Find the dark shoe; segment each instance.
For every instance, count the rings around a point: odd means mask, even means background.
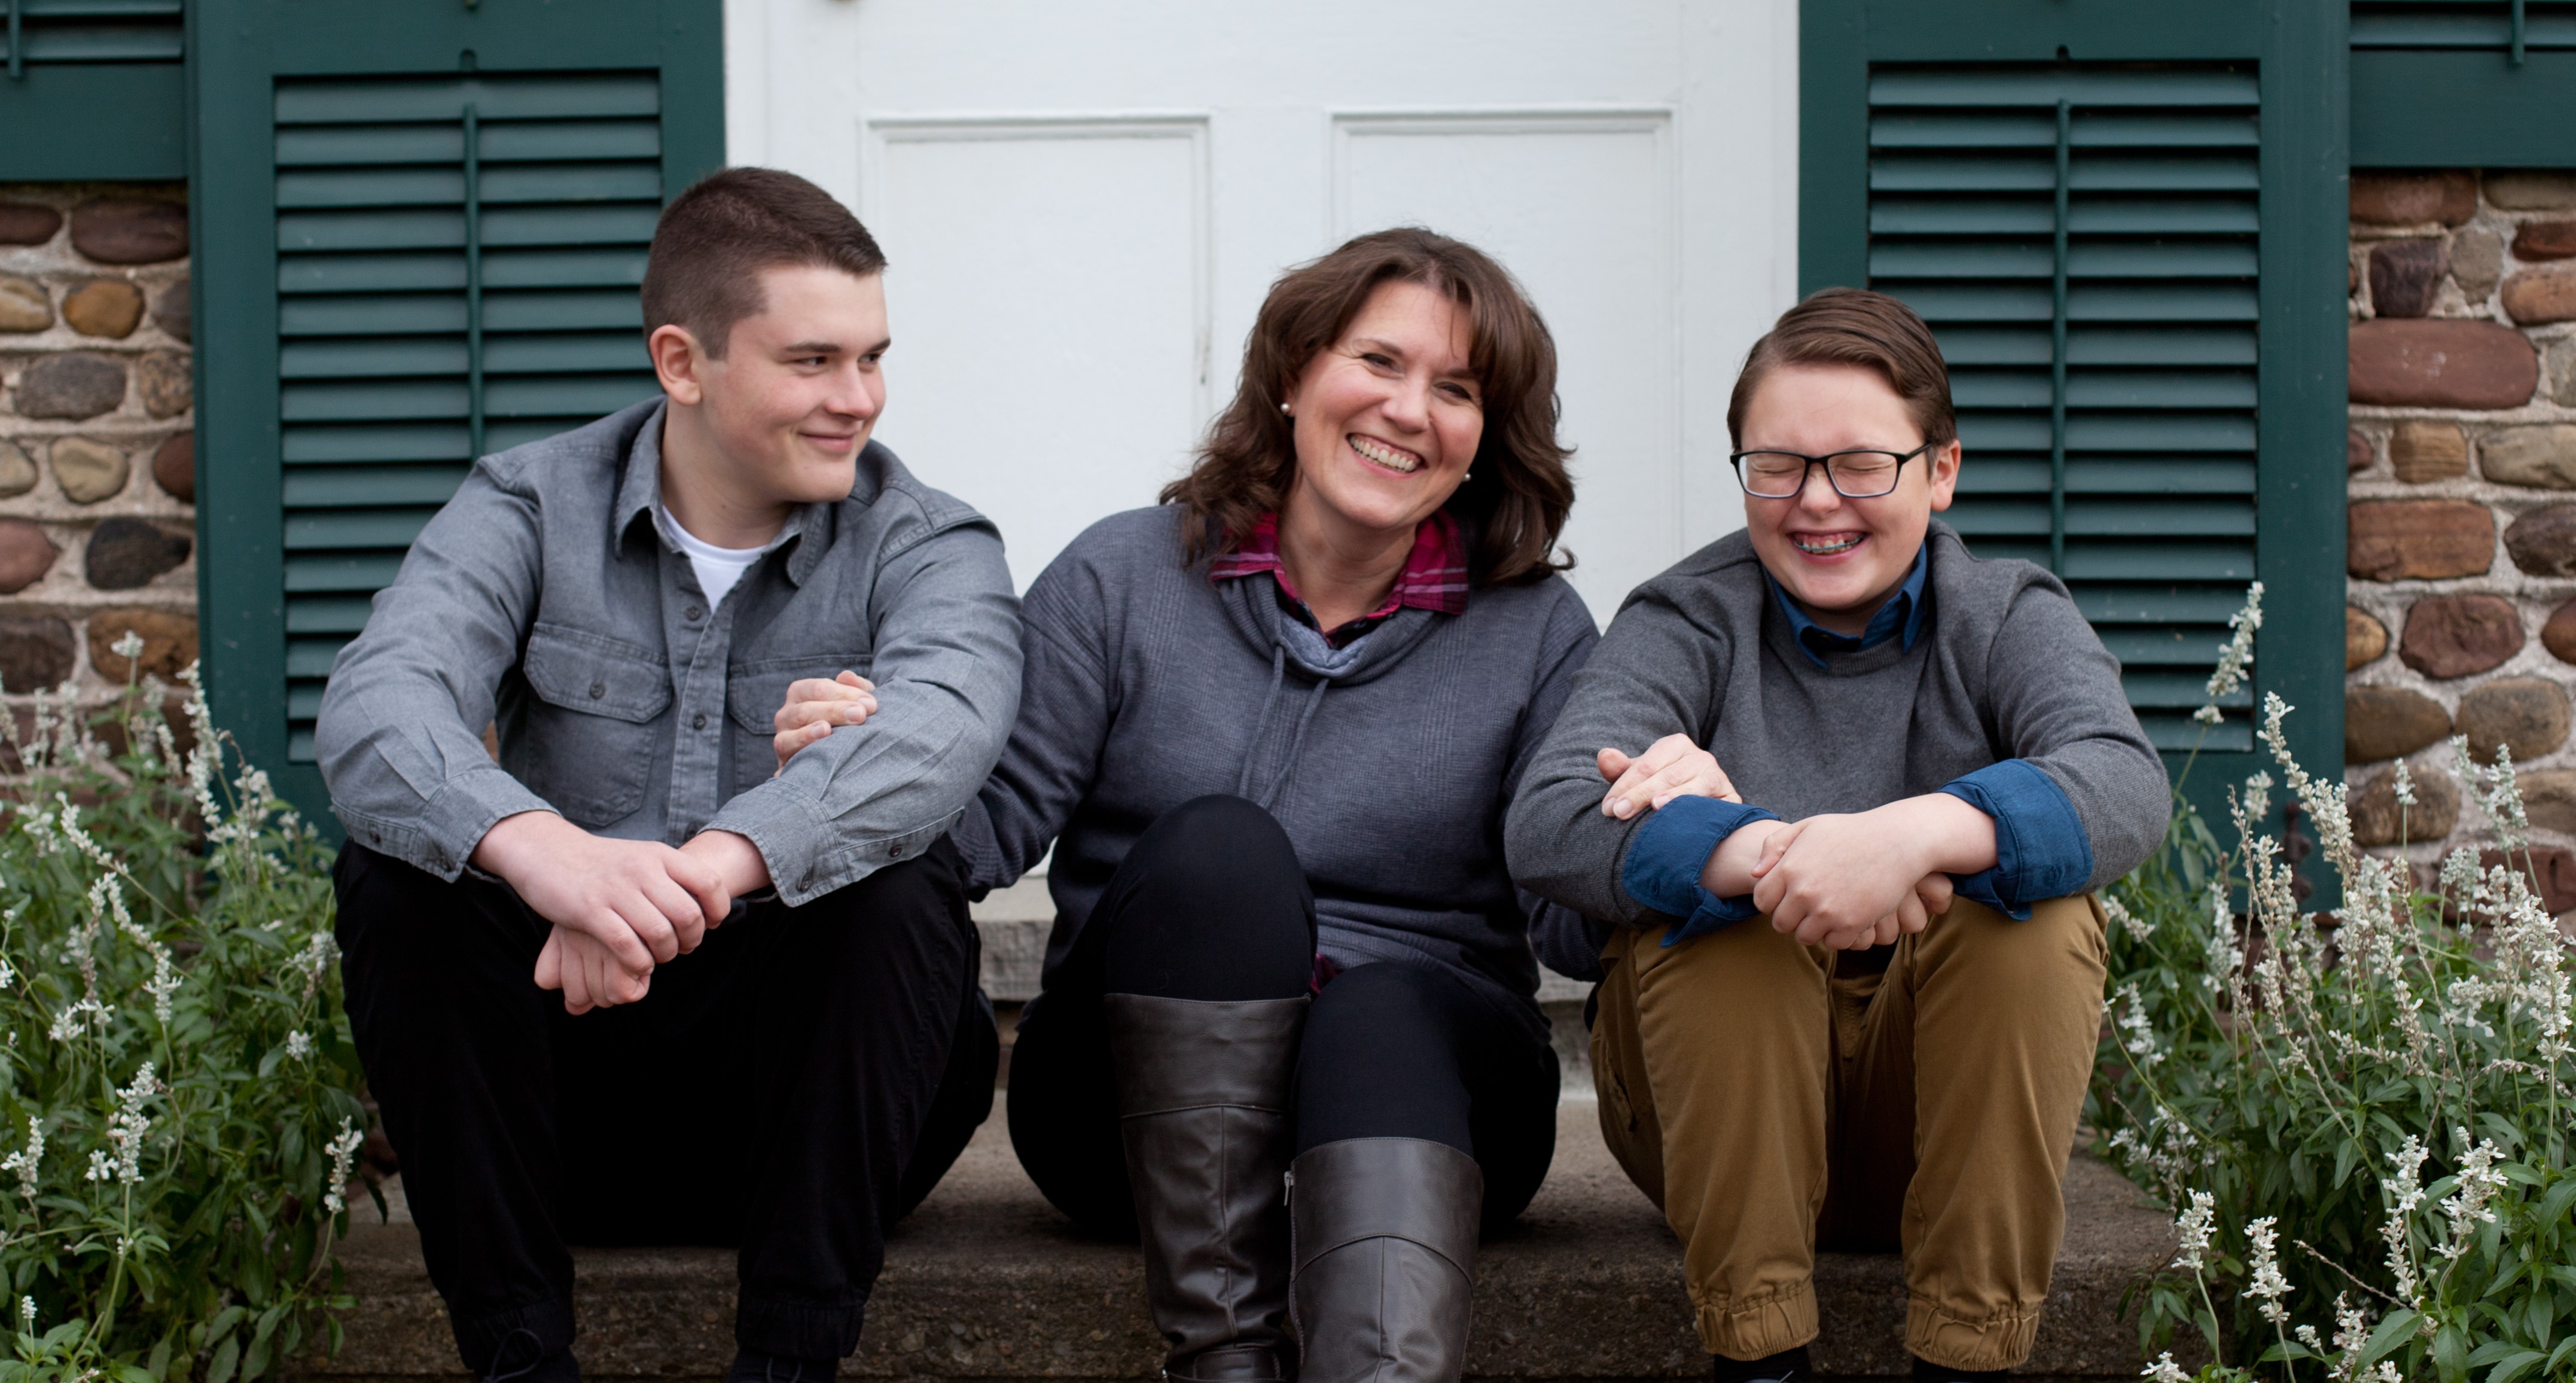
[[[514,1330],[504,1338],[488,1366],[479,1374],[478,1383],[579,1383],[580,1373],[577,1362],[568,1347],[547,1351],[535,1331],[523,1327]]]
[[[1469,1331],[1472,1276],[1484,1186],[1481,1171],[1472,1156],[1441,1143],[1409,1137],[1341,1140],[1310,1149],[1295,1160],[1289,1182],[1296,1265],[1293,1295],[1305,1383],[1453,1383],[1461,1374]]]
[[[727,1376],[727,1383],[836,1383],[838,1359],[806,1359],[770,1354],[745,1349],[739,1350]]]
[[[1807,1347],[1798,1347],[1756,1360],[1740,1361],[1719,1356],[1715,1358],[1714,1383],[1812,1383],[1813,1377]]]
[[[1113,993],[1104,997],[1107,1028],[1120,1105],[1122,1138],[1144,1251],[1149,1308],[1167,1343],[1166,1379],[1252,1383],[1290,1378],[1294,1347],[1288,1328],[1288,1240],[1282,1188],[1289,1151],[1289,1095],[1308,998],[1214,1003]]]

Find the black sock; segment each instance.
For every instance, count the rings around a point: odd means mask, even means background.
[[[1807,1348],[1801,1346],[1756,1360],[1740,1361],[1717,1355],[1714,1360],[1714,1383],[1752,1383],[1756,1380],[1771,1380],[1780,1383],[1807,1383],[1812,1377]]]
[[[2008,1370],[1974,1371],[1934,1365],[1918,1356],[1912,1356],[1912,1378],[1915,1383],[2004,1383]]]
[[[839,1360],[830,1358],[807,1359],[740,1349],[728,1373],[728,1383],[835,1383]]]

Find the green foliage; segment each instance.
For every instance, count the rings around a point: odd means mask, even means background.
[[[276,799],[255,768],[223,781],[221,744],[198,695],[189,699],[194,751],[186,753],[150,698],[135,694],[91,723],[39,701],[34,735],[14,746],[24,769],[0,818],[0,1152],[0,1383],[59,1379],[168,1380],[243,1383],[274,1375],[341,1298],[340,1274],[329,1249],[345,1223],[344,1191],[367,1117],[356,1095],[362,1077],[340,1003],[327,851],[312,828]]]
[[[2088,1112],[2103,1152],[2177,1211],[2182,1254],[2144,1293],[2141,1342],[2157,1348],[2185,1329],[2204,1337],[2212,1358],[2201,1383],[2234,1383],[2254,1377],[2502,1383],[2576,1380],[2576,1172],[2567,1120],[2575,1113],[2568,948],[2523,876],[2455,850],[2427,893],[2405,862],[2355,850],[2342,786],[2309,778],[2288,755],[2279,730],[2286,707],[2269,697],[2263,735],[2341,884],[2344,906],[2328,915],[2302,915],[2279,841],[2266,834],[2273,782],[2260,773],[2229,794],[2237,843],[2231,850],[2185,805],[2160,854],[2111,891],[2110,1019]],[[2528,831],[2510,760],[2484,768],[2455,741],[2456,770],[2510,858],[2529,865]],[[2162,1383],[2184,1383],[2170,1356],[2147,1370]]]

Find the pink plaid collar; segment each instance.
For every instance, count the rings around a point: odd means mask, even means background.
[[[1451,515],[1444,508],[1417,526],[1414,545],[1386,600],[1376,609],[1325,634],[1328,642],[1337,647],[1404,606],[1458,615],[1466,608],[1469,583],[1463,536]],[[1209,571],[1212,581],[1269,573],[1297,613],[1313,624],[1312,614],[1294,588],[1279,555],[1276,513],[1264,514],[1237,549],[1214,560]]]

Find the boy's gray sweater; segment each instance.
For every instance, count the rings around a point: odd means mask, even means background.
[[[1159,814],[1203,794],[1240,794],[1267,808],[1286,830],[1314,890],[1322,953],[1341,967],[1394,959],[1448,970],[1536,1026],[1536,971],[1527,937],[1535,915],[1558,911],[1512,886],[1503,862],[1503,814],[1513,790],[1598,636],[1584,604],[1564,579],[1473,590],[1462,614],[1401,608],[1349,649],[1334,651],[1283,610],[1266,575],[1211,582],[1205,561],[1184,565],[1178,505],[1117,513],[1086,530],[1032,583],[1023,605],[1025,676],[1017,721],[997,768],[954,833],[977,890],[1011,884],[1055,847],[1047,878],[1058,916],[1046,959],[1051,979],[1127,851]]]
[[[1693,555],[1633,591],[1614,620],[1526,776],[1509,816],[1506,848],[1520,884],[1596,921],[1535,932],[1539,956],[1562,973],[1595,976],[1609,921],[1638,924],[1647,912],[1620,885],[1627,848],[1644,815],[1626,823],[1604,816],[1594,754],[1606,745],[1634,753],[1677,731],[1713,752],[1744,800],[1788,818],[1860,811],[1936,790],[1959,776],[2013,757],[2035,764],[2065,793],[2091,840],[2094,889],[2130,871],[2160,844],[2171,811],[2167,774],[2123,696],[2118,667],[2056,578],[2026,561],[1974,559],[1953,530],[1936,520],[1929,529],[1928,612],[1911,650],[1895,639],[1815,665],[1795,642],[1747,536],[1740,530]]]

